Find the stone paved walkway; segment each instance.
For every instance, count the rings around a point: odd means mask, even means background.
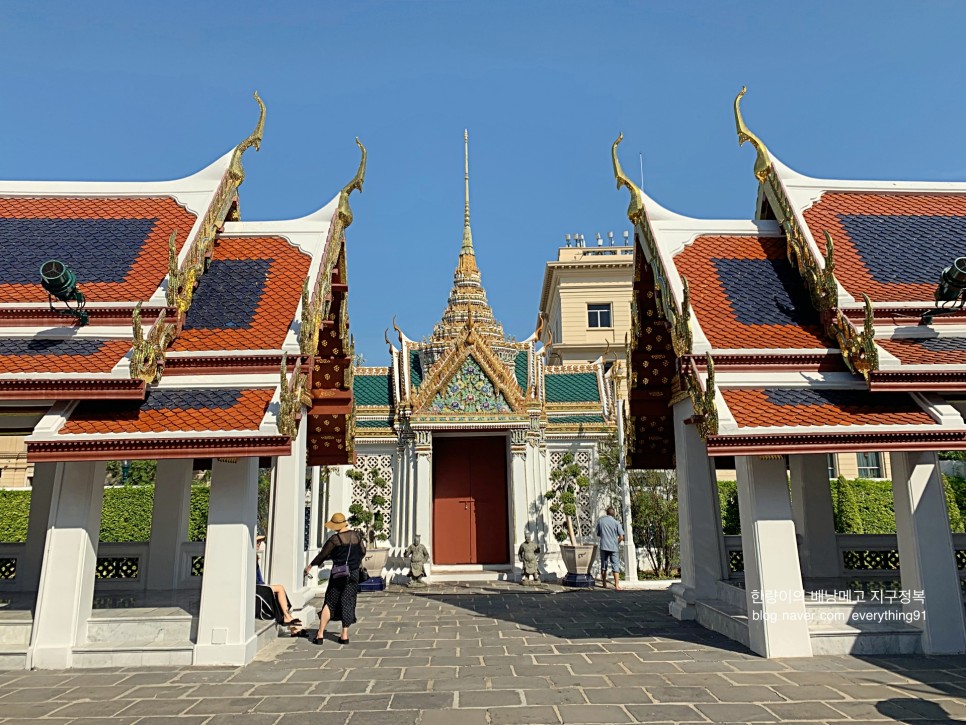
[[[672,722],[966,722],[966,657],[924,658],[831,657],[767,661],[696,625],[677,622],[667,615],[668,594],[662,591],[601,591],[521,590],[520,586],[497,585],[473,588],[427,589],[415,595],[403,590],[360,597],[360,622],[346,648],[331,639],[319,648],[304,639],[282,639],[260,653],[257,661],[244,668],[133,669],[0,673],[0,725],[30,721],[84,725],[350,725],[421,723],[427,725]]]

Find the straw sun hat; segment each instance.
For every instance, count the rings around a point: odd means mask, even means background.
[[[341,531],[348,528],[349,524],[344,514],[342,513],[334,513],[330,520],[324,523],[325,528],[334,531]]]

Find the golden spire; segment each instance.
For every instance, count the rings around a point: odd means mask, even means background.
[[[463,238],[462,242],[461,253],[475,254],[473,247],[470,218],[469,184],[468,161],[468,130],[464,129],[464,168],[465,198]]]

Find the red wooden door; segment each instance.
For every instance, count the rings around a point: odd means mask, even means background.
[[[433,561],[439,564],[504,564],[509,562],[507,486],[506,481],[506,439],[501,436],[438,438],[434,440],[433,453],[434,478]]]

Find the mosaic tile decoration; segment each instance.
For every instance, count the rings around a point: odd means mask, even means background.
[[[294,318],[301,298],[302,285],[309,272],[310,257],[281,237],[224,237],[218,239],[209,269],[200,279],[182,331],[172,346],[172,351],[269,350],[281,349]]]
[[[509,413],[511,409],[504,396],[493,384],[473,357],[468,356],[458,371],[435,396],[433,400],[427,408],[428,412],[443,413]]]
[[[48,297],[40,284],[39,270],[42,263],[53,258],[62,260],[76,273],[79,287],[89,302],[146,300],[155,292],[168,271],[168,236],[174,230],[183,244],[195,221],[195,216],[169,197],[100,198],[69,197],[0,197],[0,254],[5,261],[0,271],[0,302],[46,302]]]
[[[811,388],[751,388],[747,389],[726,389],[721,391],[732,414],[740,427],[811,427],[815,426],[916,425],[937,425],[930,415],[916,404],[909,394],[896,392],[871,393],[863,390],[830,390]]]
[[[966,194],[907,194],[830,192],[824,194],[803,216],[814,238],[822,241],[824,228],[829,231],[835,244],[836,276],[842,286],[857,300],[864,291],[873,302],[931,301],[942,270],[956,258],[966,253]]]
[[[690,283],[692,309],[705,334],[715,349],[825,349],[834,345],[826,338],[800,278],[787,261],[785,243],[783,238],[747,236],[700,236],[673,259],[678,270]]]
[[[227,388],[223,389],[174,389],[154,390],[149,393],[146,401],[140,405],[126,405],[121,401],[84,401],[80,403],[59,434],[157,432],[180,431],[256,431],[263,418],[274,391],[270,389]]]
[[[900,360],[903,365],[966,365],[966,338],[957,338],[943,337],[941,338],[905,338],[891,339],[877,338],[875,343]]]
[[[0,373],[109,373],[131,347],[131,340],[80,338],[43,339],[31,338],[2,338],[0,342]]]

